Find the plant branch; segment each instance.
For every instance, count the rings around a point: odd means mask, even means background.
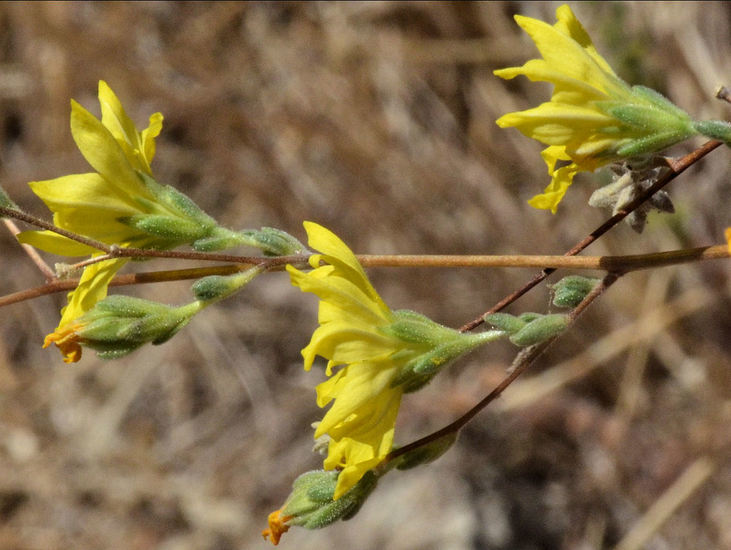
[[[479,402],[456,420],[443,428],[405,446],[397,449],[389,453],[383,461],[387,463],[413,450],[426,445],[445,436],[458,432],[480,412],[503,393],[505,389],[533,364],[536,359],[555,341],[561,336],[559,335],[537,345],[527,348],[519,354],[517,363],[514,364],[509,374],[486,396]],[[604,293],[623,274],[619,273],[609,273],[603,279],[568,315],[569,321],[569,327],[575,322],[578,317],[593,301]]]
[[[368,267],[522,267],[540,267],[613,271],[627,272],[706,260],[729,258],[731,254],[726,244],[640,255],[579,257],[557,256],[512,256],[406,255],[358,255],[359,262]],[[308,256],[300,255],[267,258],[255,257],[235,257],[244,260],[234,264],[173,270],[156,271],[118,275],[111,281],[109,286],[120,286],[196,279],[211,275],[231,275],[245,270],[254,265],[262,265],[266,271],[282,271],[287,264],[300,268],[307,267]],[[78,279],[55,280],[44,285],[0,297],[0,307],[54,293],[72,290],[78,283]]]
[[[26,244],[21,244],[24,251],[43,274],[47,282],[53,281],[57,278],[55,273],[41,257],[35,248]],[[14,237],[17,236],[20,231],[16,224],[10,218],[4,218],[3,221],[9,231]]]
[[[101,242],[72,232],[58,227],[51,223],[36,217],[32,215],[17,209],[0,206],[0,215],[16,219],[37,227],[48,230],[93,248],[109,253],[111,252],[113,247]]]
[[[619,223],[654,194],[673,180],[691,166],[712,151],[722,145],[722,141],[712,140],[707,142],[697,149],[677,160],[669,158],[665,160],[671,171],[659,178],[654,184],[601,225],[563,255],[567,256],[574,256],[578,254]],[[482,318],[486,315],[497,312],[503,309],[536,286],[557,269],[549,267],[536,275],[522,287],[501,300],[479,317],[463,325],[459,330],[463,332],[472,330],[484,322]]]

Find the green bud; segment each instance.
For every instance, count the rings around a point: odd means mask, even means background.
[[[398,458],[398,463],[396,467],[399,470],[407,470],[425,464],[432,462],[444,454],[456,442],[457,438],[458,432],[453,432],[437,439],[425,445],[408,452]]]
[[[261,249],[264,254],[270,256],[284,256],[298,254],[306,250],[305,246],[294,237],[286,232],[276,228],[267,227],[263,227],[259,230],[245,230],[240,233],[249,240],[246,244]]]
[[[215,275],[202,278],[198,280],[192,285],[191,289],[196,299],[205,302],[217,301],[225,298],[236,292],[262,272],[262,270],[259,266],[255,266],[240,273],[228,276],[219,276]]]
[[[197,302],[176,308],[163,304],[131,297],[116,295],[105,298],[77,320],[79,327],[76,331],[79,343],[98,351],[99,356],[105,358],[117,358],[127,354],[147,343],[160,344],[168,340],[183,327],[201,307]]]
[[[498,329],[506,332],[509,334],[513,334],[525,326],[526,322],[515,316],[510,314],[498,312],[490,314],[484,316],[484,321]]]
[[[553,293],[553,304],[558,307],[576,307],[599,283],[601,279],[572,275],[563,278],[555,284],[549,286]]]
[[[569,323],[568,315],[558,314],[542,316],[531,321],[524,327],[509,338],[513,344],[523,347],[540,343],[559,334],[566,329]]]
[[[209,301],[225,297],[233,292],[230,277],[224,276],[214,276],[206,277],[196,281],[192,286],[191,289],[196,299],[203,301]]]
[[[307,249],[297,239],[285,232],[276,228],[264,227],[259,230],[232,231],[218,226],[212,231],[210,236],[199,239],[192,244],[193,248],[199,251],[207,252],[242,246],[248,246],[258,248],[267,256],[282,256],[299,254]]]
[[[337,482],[339,472],[318,470],[308,472],[298,477],[293,484],[292,492],[282,508],[282,515],[292,517],[287,523],[311,529],[322,528],[340,519],[347,520],[354,516],[376,486],[378,478],[372,471],[367,472],[355,486],[337,500],[332,500]]]

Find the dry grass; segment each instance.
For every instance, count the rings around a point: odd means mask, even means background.
[[[302,219],[324,223],[362,253],[561,253],[606,217],[585,204],[596,180],[588,177],[573,187],[557,216],[529,209],[524,201],[547,183],[537,144],[493,124],[498,115],[546,100],[548,89],[541,85],[497,80],[491,70],[533,57],[533,46],[512,22],[514,12],[552,20],[555,3],[79,3],[0,3],[0,178],[15,200],[33,213],[48,215],[25,183],[87,169],[68,132],[70,97],[95,111],[97,80],[106,79],[140,125],[156,109],[167,117],[154,168],[160,180],[181,188],[218,219],[234,227],[278,226],[303,238]],[[728,263],[717,262],[631,274],[617,284],[503,401],[479,416],[450,453],[430,467],[388,476],[357,517],[319,532],[292,530],[282,542],[284,548],[417,549],[609,549],[632,531],[623,549],[731,548],[731,526],[729,300]],[[319,376],[302,372],[299,352],[314,327],[314,300],[293,290],[283,274],[259,278],[243,294],[200,316],[173,341],[114,362],[101,362],[91,352],[73,367],[38,345],[57,322],[61,295],[3,308],[0,328],[0,549],[222,550],[265,547],[259,535],[267,513],[281,504],[295,475],[317,466],[308,425],[319,417],[311,388]],[[717,85],[731,83],[731,4],[703,3],[592,3],[574,7],[607,58],[631,82],[653,85],[698,117],[729,118],[729,106],[711,98]],[[641,237],[620,226],[591,249],[592,254],[628,254],[718,243],[729,219],[728,153],[720,149],[670,186],[679,213],[654,219]],[[373,281],[391,305],[419,310],[446,324],[460,326],[526,280],[527,270],[373,270]],[[505,344],[469,357],[404,404],[398,437],[402,444],[456,417],[491,388],[515,352]],[[42,283],[42,278],[7,234],[0,234],[3,294]],[[190,298],[186,283],[135,288],[135,294],[178,304]],[[511,309],[545,311],[548,296],[540,287]],[[150,262],[140,268],[172,268],[172,263]]]

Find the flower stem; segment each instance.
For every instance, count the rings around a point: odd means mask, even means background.
[[[387,463],[402,455],[421,447],[449,434],[458,432],[481,411],[501,395],[503,391],[529,367],[559,336],[556,336],[540,344],[526,349],[520,356],[519,360],[513,367],[511,371],[492,391],[479,402],[456,420],[443,428],[409,444],[399,448],[388,454],[383,461]],[[604,278],[568,315],[569,325],[573,324],[578,316],[597,298],[607,290],[622,275],[617,273],[609,273]]]

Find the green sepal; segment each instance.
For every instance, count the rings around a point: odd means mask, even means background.
[[[435,348],[430,351],[419,356],[405,365],[404,370],[410,370],[418,375],[430,375],[435,374],[450,362],[469,350],[466,346],[466,342],[461,340],[456,340],[442,345]]]
[[[240,232],[243,240],[242,243],[259,248],[266,256],[285,256],[298,254],[306,250],[306,247],[298,240],[287,232],[276,228],[268,227],[263,227],[258,230],[245,230]]]
[[[216,221],[208,215],[191,199],[186,195],[169,185],[161,185],[149,175],[141,171],[136,171],[138,176],[161,204],[154,209],[152,211],[160,210],[161,205],[163,205],[174,214],[184,219],[210,231],[217,226]]]
[[[221,300],[233,294],[241,289],[258,275],[262,273],[262,268],[255,264],[254,266],[235,274],[227,276],[222,276],[214,275],[205,277],[194,282],[191,289],[197,300],[204,302],[211,302]]]
[[[294,481],[292,492],[282,509],[282,515],[291,516],[290,524],[310,529],[318,529],[331,524],[338,520],[346,520],[352,518],[359,510],[371,492],[375,489],[378,478],[372,471],[366,472],[357,484],[337,500],[333,500],[334,491],[337,483],[338,472],[312,471],[301,475]]]
[[[710,138],[720,140],[730,147],[731,147],[731,123],[725,121],[713,120],[707,121],[695,121],[693,124],[694,128],[700,133]]]
[[[422,344],[426,346],[433,346],[438,345],[459,336],[458,332],[435,322],[422,314],[409,310],[399,310],[394,312],[395,321],[386,327],[380,327],[380,331],[397,338],[405,342],[413,344]]]
[[[77,319],[79,326],[76,332],[80,343],[97,351],[98,355],[103,358],[117,358],[127,354],[147,343],[160,344],[168,340],[186,325],[197,309],[196,303],[178,308],[133,297],[115,295],[106,298],[96,304],[93,308]]]
[[[527,322],[513,315],[506,313],[498,312],[490,314],[484,316],[484,321],[498,329],[506,332],[509,334],[513,334],[525,326]]]
[[[211,230],[210,234],[193,242],[191,246],[197,251],[206,252],[210,252],[233,248],[244,245],[251,246],[255,246],[251,240],[240,232],[233,231],[219,226]]]
[[[671,129],[664,132],[659,132],[645,137],[630,141],[616,150],[619,156],[630,158],[638,156],[657,152],[682,141],[693,135],[695,131],[687,132],[676,131]]]
[[[517,317],[522,321],[526,323],[529,323],[537,319],[544,317],[544,314],[533,312],[524,312]]]
[[[652,104],[657,108],[673,115],[678,118],[685,119],[690,119],[689,115],[682,109],[676,105],[663,95],[655,90],[651,88],[640,85],[634,85],[631,89],[634,96],[641,98]]]
[[[207,232],[206,228],[194,222],[180,218],[163,215],[147,214],[140,214],[120,219],[121,222],[138,230],[168,241],[163,247],[173,247],[180,243],[186,243],[194,241]]]
[[[562,314],[553,314],[551,315],[545,315],[531,321],[524,327],[509,338],[513,344],[523,347],[538,344],[563,332],[567,327],[569,323],[569,316]]]

